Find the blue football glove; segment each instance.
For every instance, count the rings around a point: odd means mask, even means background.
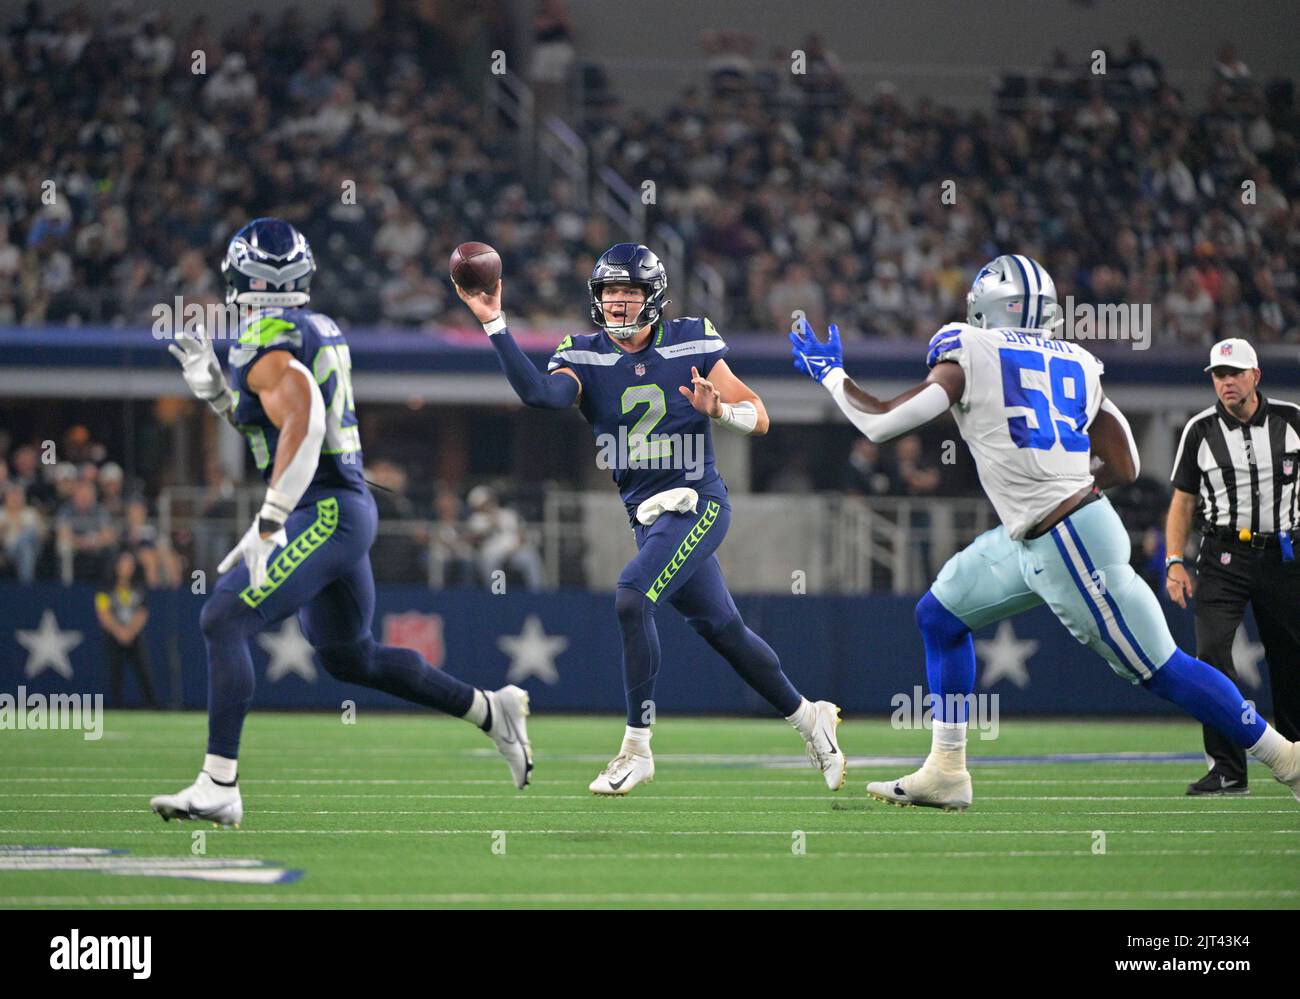
[[[800,332],[790,331],[789,338],[791,342],[794,367],[819,383],[834,369],[843,367],[842,347],[837,326],[832,323],[828,328],[828,341],[824,344],[820,342],[806,320],[801,320],[802,328]]]

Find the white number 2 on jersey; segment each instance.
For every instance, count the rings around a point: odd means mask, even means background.
[[[342,454],[359,452],[361,448],[351,377],[350,349],[345,343],[320,347],[313,361],[313,376],[321,387],[326,406],[326,422],[323,454]],[[341,333],[334,322],[326,316],[313,314],[310,320],[323,340],[341,338]],[[331,389],[328,385],[331,375],[335,376]]]

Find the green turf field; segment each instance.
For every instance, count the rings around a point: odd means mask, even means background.
[[[19,870],[0,847],[0,906],[705,907],[1296,907],[1300,904],[1300,804],[1255,763],[1247,798],[1186,799],[1183,786],[1203,773],[1200,762],[979,763],[979,756],[1037,756],[1050,753],[1196,752],[1201,734],[1193,723],[1004,720],[998,740],[970,742],[975,804],[962,814],[892,807],[866,798],[865,781],[899,775],[913,766],[874,759],[855,763],[844,791],[832,795],[800,755],[800,739],[780,720],[667,719],[655,728],[657,779],[624,799],[595,798],[585,788],[618,745],[622,719],[534,715],[529,728],[537,758],[533,787],[517,793],[489,742],[464,723],[448,719],[365,712],[349,727],[333,715],[254,713],[246,729],[240,776],[246,812],[241,830],[218,830],[205,823],[164,823],[147,809],[148,797],[187,785],[198,769],[207,724],[203,714],[109,713],[102,741],[85,742],[80,732],[0,732],[0,844],[118,849],[113,863],[265,861],[304,872],[293,883],[241,884],[96,871]],[[929,732],[894,732],[886,722],[847,719],[839,733],[850,758],[924,754]],[[205,831],[202,859],[192,852],[195,831]]]

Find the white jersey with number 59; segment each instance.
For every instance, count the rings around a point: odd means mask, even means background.
[[[1064,500],[1092,482],[1088,429],[1100,406],[1102,362],[1073,342],[1044,339],[1038,332],[1014,329],[985,329],[959,323],[947,325],[932,338],[927,357],[929,367],[947,360],[960,364],[966,377],[963,395],[951,408],[962,436],[972,452],[983,487],[1011,538],[1019,539]]]

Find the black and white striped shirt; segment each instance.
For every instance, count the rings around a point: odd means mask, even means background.
[[[1300,408],[1293,403],[1269,400],[1260,392],[1258,406],[1250,421],[1243,423],[1229,413],[1221,402],[1193,416],[1183,430],[1170,480],[1177,489],[1198,495],[1197,525],[1267,533],[1300,529],[1300,499],[1297,495],[1297,480],[1300,475]]]

